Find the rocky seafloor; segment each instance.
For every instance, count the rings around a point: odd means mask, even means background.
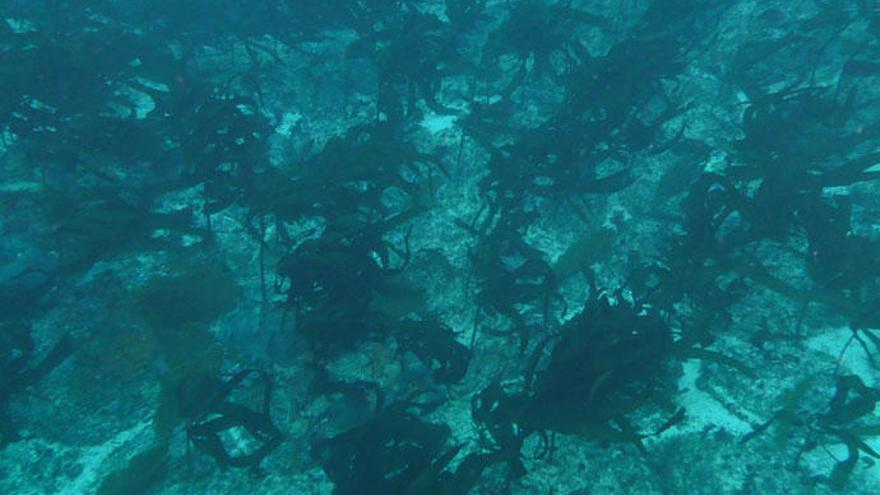
[[[17,494],[553,494],[874,494],[880,484],[880,418],[874,408],[880,397],[880,199],[877,183],[880,160],[880,6],[863,0],[837,2],[673,1],[341,1],[191,2],[12,2],[0,8],[0,233],[0,493]]]

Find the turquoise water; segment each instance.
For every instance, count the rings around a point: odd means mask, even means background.
[[[880,122],[880,8],[873,1],[776,2],[676,0],[516,1],[482,0],[32,1],[5,0],[0,12],[0,494],[333,494],[338,495],[875,494],[880,483],[880,369]]]

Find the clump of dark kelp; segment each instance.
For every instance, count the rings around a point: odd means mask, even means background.
[[[347,218],[347,224],[329,224],[319,238],[305,241],[281,259],[278,272],[284,279],[280,288],[285,298],[284,310],[296,314],[296,333],[306,339],[318,360],[324,362],[356,349],[365,342],[387,342],[392,339],[405,351],[413,352],[434,374],[436,380],[441,383],[457,382],[464,376],[469,358],[469,350],[456,341],[455,332],[436,320],[426,310],[423,303],[411,307],[408,301],[413,297],[420,298],[417,287],[398,281],[409,258],[408,245],[401,251],[381,238],[382,231],[398,223],[405,212],[384,222],[366,223]],[[405,306],[419,312],[415,315],[408,309],[400,315],[393,311],[394,301],[402,299]],[[399,258],[397,266],[392,258]]]
[[[246,369],[238,372],[224,380],[200,378],[198,382],[182,384],[179,391],[181,401],[179,405],[181,415],[188,419],[187,430],[187,440],[215,459],[220,467],[255,467],[280,444],[283,438],[282,432],[273,424],[270,412],[273,384],[270,375],[264,371],[253,369]],[[233,393],[251,377],[255,377],[253,386],[259,386],[261,391],[261,399],[253,409],[232,400]],[[223,434],[236,428],[244,429],[256,443],[248,452],[244,453],[224,444]]]
[[[469,493],[479,480],[484,470],[505,459],[506,453],[499,451],[467,454],[454,471],[449,465],[462,449],[463,445],[448,445],[451,431],[448,426],[427,422],[420,419],[440,404],[405,400],[383,406],[380,400],[375,415],[365,423],[316,444],[315,455],[320,459],[328,476],[334,483],[334,495],[362,494],[364,487],[395,494],[414,493],[433,493],[445,495],[463,495]]]
[[[549,264],[543,258],[542,253],[522,240],[521,235],[525,225],[535,219],[535,212],[526,212],[509,203],[503,208],[491,206],[478,226],[468,227],[478,236],[479,243],[470,253],[476,310],[474,321],[474,339],[485,315],[494,319],[500,316],[508,321],[509,325],[500,324],[483,330],[493,336],[515,335],[519,338],[521,347],[525,348],[534,329],[528,320],[531,312],[522,309],[537,306],[541,321],[548,323],[559,306],[564,306],[564,301],[558,297],[556,276]],[[519,260],[514,265],[508,260]]]
[[[683,68],[675,39],[637,36],[613,47],[606,56],[585,58],[569,65],[564,78],[565,101],[547,122],[525,129],[511,128],[507,100],[480,108],[467,118],[464,125],[470,136],[490,153],[489,173],[479,184],[486,205],[471,220],[460,220],[460,225],[474,234],[479,244],[471,252],[478,309],[475,325],[479,325],[482,315],[501,316],[510,323],[510,329],[485,329],[489,332],[517,333],[524,347],[528,339],[528,313],[520,308],[538,306],[545,328],[556,311],[565,310],[557,293],[559,280],[543,254],[522,239],[529,226],[543,215],[536,205],[549,198],[561,198],[571,206],[571,213],[587,221],[587,216],[578,205],[585,195],[613,194],[624,190],[635,182],[638,175],[630,164],[638,153],[662,153],[680,138],[680,132],[668,138],[668,142],[656,145],[657,137],[664,132],[664,125],[685,109],[673,103],[662,87],[661,82],[675,77]],[[500,126],[509,137],[504,144],[498,144],[496,126]],[[652,59],[652,64],[631,64],[630,59],[643,56]]]
[[[347,50],[349,57],[365,57],[371,60],[378,72],[377,116],[381,115],[390,122],[397,122],[419,115],[416,105],[418,96],[431,111],[443,114],[452,113],[437,101],[436,95],[442,85],[444,73],[451,67],[462,64],[462,58],[456,53],[455,34],[448,25],[432,14],[419,13],[418,9],[399,14],[399,19],[392,19],[385,29],[362,33],[360,39],[349,46]]]
[[[551,3],[530,0],[518,2],[510,6],[507,19],[499,28],[491,33],[484,48],[484,57],[483,64],[489,66],[498,65],[505,55],[515,56],[517,63],[517,70],[503,92],[506,97],[519,86],[531,71],[535,78],[548,77],[558,82],[568,66],[580,63],[590,58],[588,50],[578,38],[581,29],[587,26],[603,26],[608,23],[608,19],[588,13],[580,9],[571,6],[569,2]],[[532,69],[527,69],[529,60],[533,60]]]
[[[604,443],[630,443],[645,451],[641,440],[649,435],[638,432],[627,417],[652,402],[670,410],[676,370],[676,350],[668,320],[655,310],[631,300],[622,292],[591,295],[583,310],[563,325],[557,335],[544,338],[533,350],[524,374],[521,390],[509,392],[498,379],[476,396],[473,405],[473,418],[500,450],[519,452],[526,438],[537,431],[544,440],[544,455],[552,455],[553,447],[547,432],[574,435]],[[670,420],[654,433],[659,433],[682,419],[684,411],[669,411]],[[524,467],[516,461],[514,473],[524,474]]]
[[[527,376],[526,382],[532,389],[531,405],[525,413],[526,423],[565,433],[578,433],[582,431],[578,423],[584,420],[600,423],[612,418],[621,423],[619,427],[625,436],[629,429],[621,418],[632,412],[656,394],[658,386],[670,378],[669,362],[673,349],[672,333],[669,325],[660,314],[643,305],[627,301],[624,292],[613,294],[602,294],[589,300],[583,310],[566,323],[560,330],[560,337],[553,347],[546,366],[532,377]]]
[[[175,150],[187,135],[182,122],[192,125],[195,119],[184,119],[193,100],[210,93],[210,84],[197,78],[185,57],[178,57],[163,43],[152,43],[142,34],[136,34],[110,21],[101,22],[91,19],[83,26],[48,26],[41,30],[12,33],[0,52],[4,67],[3,90],[5,98],[0,123],[16,137],[6,150],[21,157],[22,162],[37,164],[27,171],[40,188],[23,201],[35,204],[32,212],[53,234],[46,249],[56,250],[59,265],[53,275],[64,276],[86,272],[95,262],[141,249],[180,250],[185,238],[206,240],[206,232],[194,227],[191,211],[157,212],[158,197],[189,185],[185,170],[179,170]]]
[[[49,187],[60,184],[70,187],[72,179],[78,187],[95,180],[115,183],[120,177],[119,168],[124,169],[130,179],[135,175],[164,169],[172,160],[164,140],[173,137],[175,120],[183,111],[182,96],[189,94],[199,86],[177,84],[178,80],[195,80],[185,61],[177,58],[164,44],[150,44],[142,38],[110,23],[102,25],[87,21],[92,30],[71,28],[72,32],[35,31],[13,34],[0,52],[4,69],[2,88],[4,99],[0,123],[17,137],[13,147],[29,162],[37,164],[44,184]],[[148,100],[152,104],[151,111],[140,115],[139,105]]]
[[[705,276],[694,279],[710,280],[731,271],[769,289],[805,302],[822,302],[845,314],[859,328],[872,319],[860,308],[871,301],[862,299],[867,289],[875,285],[879,268],[872,246],[877,243],[866,236],[853,234],[851,202],[846,195],[825,195],[826,189],[848,187],[876,179],[876,174],[868,170],[878,161],[878,156],[870,151],[853,157],[853,150],[864,150],[879,138],[877,127],[860,127],[857,133],[848,127],[855,117],[854,101],[848,97],[841,100],[827,90],[808,88],[801,90],[791,89],[768,95],[752,104],[745,112],[745,137],[735,143],[736,161],[725,174],[707,173],[695,182],[683,204],[685,234],[673,240],[671,255],[678,259],[674,264],[678,270],[702,271]],[[773,276],[754,256],[754,250],[769,243],[794,249],[801,262],[800,268],[815,284],[814,289],[798,289]],[[774,129],[794,130],[781,133]],[[804,143],[805,136],[815,136]]]
[[[421,181],[430,182],[436,162],[430,157],[417,152],[412,145],[399,139],[389,124],[380,123],[361,129],[353,129],[346,138],[330,141],[323,151],[307,164],[303,176],[291,180],[288,187],[308,196],[281,196],[267,209],[279,220],[294,222],[306,217],[321,218],[324,224],[319,235],[303,240],[281,239],[289,246],[279,262],[277,271],[282,280],[278,290],[284,295],[286,307],[298,313],[299,331],[325,353],[338,347],[347,348],[361,339],[383,333],[382,315],[375,314],[371,306],[374,295],[393,293],[394,280],[406,269],[410,257],[409,234],[404,233],[402,246],[386,241],[386,233],[403,230],[407,224],[424,212],[430,193]],[[287,229],[281,224],[279,231],[283,236]]]
[[[254,180],[254,175],[258,170],[266,167],[268,150],[267,139],[271,132],[268,120],[260,111],[261,107],[255,99],[235,94],[221,94],[205,95],[183,119],[180,125],[180,150],[186,165],[183,175],[188,182],[204,185],[204,212],[209,222],[212,215],[244,200],[245,192]]]
[[[836,491],[845,488],[861,456],[865,455],[874,459],[880,459],[880,454],[864,441],[880,434],[880,428],[873,414],[880,397],[880,390],[865,385],[861,378],[855,375],[839,374],[834,377],[834,391],[821,411],[811,410],[806,404],[808,395],[818,388],[816,380],[810,377],[804,378],[781,397],[779,409],[766,421],[758,425],[742,439],[743,443],[750,441],[775,425],[776,442],[780,444],[798,437],[800,445],[792,462],[793,469],[806,469],[801,465],[803,457],[817,449],[827,449],[829,445],[837,443],[845,446],[847,454],[844,459],[837,459],[832,472],[825,474],[814,474],[814,481],[827,484]]]
[[[453,384],[462,380],[466,374],[471,356],[470,349],[458,341],[455,332],[447,326],[429,316],[428,319],[417,320],[405,319],[398,321],[395,327],[394,334],[400,346],[401,350],[412,353],[431,371],[434,382],[438,384]]]
[[[561,194],[567,196],[618,192],[632,184],[636,177],[629,165],[629,158],[640,152],[660,153],[677,140],[679,136],[672,136],[667,144],[655,144],[665,124],[685,109],[672,102],[661,86],[661,82],[675,77],[684,67],[679,58],[679,48],[673,39],[634,38],[613,47],[607,55],[585,59],[569,67],[563,80],[564,99],[555,113],[547,121],[528,129],[517,131],[505,123],[500,125],[512,136],[512,142],[500,146],[484,132],[498,121],[510,121],[511,101],[505,100],[480,108],[465,121],[465,127],[478,142],[492,152],[489,167],[491,174],[484,182],[484,191],[521,198],[525,193],[546,197]],[[644,57],[653,61],[651,65],[631,64],[630,59]]]

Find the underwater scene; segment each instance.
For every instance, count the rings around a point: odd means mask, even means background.
[[[863,0],[0,0],[0,494],[17,495],[719,495],[880,494],[880,2]]]

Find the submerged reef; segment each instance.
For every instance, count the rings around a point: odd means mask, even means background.
[[[264,0],[259,2],[142,0],[6,0],[0,11],[0,494],[129,495],[292,493],[323,495],[875,494],[880,483],[880,112],[880,10],[870,1],[620,0]]]

